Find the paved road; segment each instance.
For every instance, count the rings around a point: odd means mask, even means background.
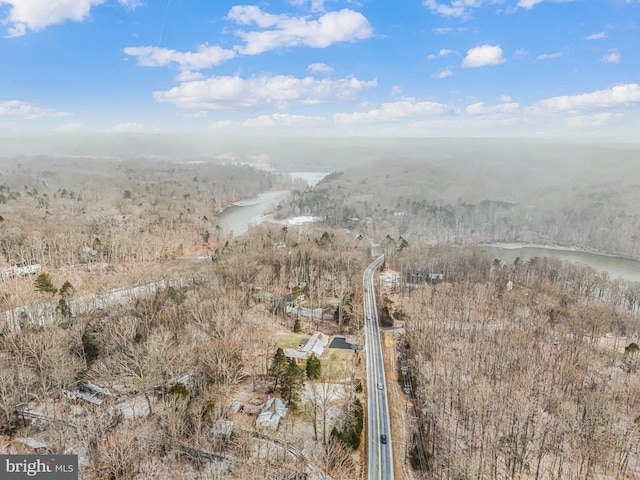
[[[368,415],[368,480],[394,480],[390,423],[385,375],[380,338],[374,288],[374,273],[384,262],[384,256],[381,256],[368,266],[365,272],[363,280],[365,292],[364,304],[365,324],[365,338],[367,381]],[[383,434],[386,438],[386,443],[382,439]]]

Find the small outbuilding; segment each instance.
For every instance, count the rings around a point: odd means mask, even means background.
[[[256,420],[256,428],[268,428],[274,430],[278,428],[279,423],[282,418],[286,417],[288,409],[280,398],[276,397],[269,397],[263,405],[259,414]]]
[[[79,382],[76,389],[72,390],[62,390],[62,394],[66,397],[72,399],[80,399],[96,405],[100,405],[110,397],[111,393],[107,388],[101,387],[90,382]]]

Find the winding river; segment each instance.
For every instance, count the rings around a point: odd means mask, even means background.
[[[254,199],[247,201],[238,202],[224,209],[219,218],[223,222],[230,234],[237,236],[246,232],[250,225],[259,223],[265,219],[264,213],[279,201],[285,198],[289,194],[289,190],[281,190],[277,191],[271,191],[265,192]]]
[[[240,235],[246,232],[250,225],[257,224],[269,218],[264,214],[280,202],[289,194],[289,190],[278,190],[265,192],[254,199],[245,201],[238,202],[224,209],[219,218],[224,224],[231,235],[236,236]],[[305,181],[309,187],[313,187],[325,177],[329,173],[325,172],[295,172],[290,174],[292,179],[301,179]]]
[[[480,247],[505,263],[513,263],[517,256],[524,260],[536,257],[557,257],[570,262],[586,264],[597,270],[607,272],[611,279],[619,278],[626,280],[640,282],[640,262],[607,255],[572,249],[539,245],[519,244],[496,244],[481,245]],[[219,217],[233,236],[244,234],[250,226],[270,218],[264,214],[289,194],[288,190],[266,192],[251,200],[239,202],[226,208]],[[309,186],[313,186],[321,180],[328,173],[316,172],[299,172],[291,174],[292,178],[301,178],[307,181]]]

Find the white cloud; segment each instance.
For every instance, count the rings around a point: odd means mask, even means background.
[[[636,111],[640,103],[640,84],[626,84],[611,88],[578,95],[569,95],[549,98],[529,106],[523,106],[515,102],[508,96],[501,96],[498,104],[488,105],[481,101],[469,104],[464,110],[465,116],[459,115],[454,118],[462,125],[466,124],[471,128],[492,128],[507,127],[516,129],[523,128],[525,132],[537,131],[556,135],[576,131],[582,133],[608,125],[624,119],[626,123],[633,122],[627,114]],[[626,107],[627,112],[621,111]]]
[[[467,55],[463,60],[461,66],[467,68],[474,68],[486,66],[493,66],[501,64],[506,61],[500,46],[481,45],[473,48],[467,51]]]
[[[186,118],[190,118],[194,119],[201,118],[206,118],[209,114],[209,112],[201,110],[199,111],[182,111],[177,114],[179,117]]]
[[[443,35],[454,32],[462,32],[467,31],[467,28],[462,27],[454,28],[456,29],[449,27],[435,27],[431,29],[432,33],[440,35]]]
[[[520,111],[520,105],[514,102],[504,103],[489,107],[485,106],[484,102],[478,102],[467,106],[465,110],[467,114],[475,116],[482,115],[497,115],[512,114]]]
[[[69,113],[65,112],[58,112],[51,110],[42,108],[36,105],[17,100],[12,100],[8,101],[0,102],[0,117],[20,117],[29,120],[33,120],[46,117],[60,118],[69,116]]]
[[[389,122],[411,118],[430,117],[442,115],[449,112],[451,110],[444,104],[426,101],[418,102],[411,100],[402,100],[391,103],[383,103],[380,108],[371,110],[364,112],[342,113],[334,114],[332,117],[336,124],[353,124],[374,123]]]
[[[544,60],[558,58],[562,56],[562,53],[560,52],[554,52],[556,53],[546,54],[541,54],[536,57],[540,60]]]
[[[545,0],[519,0],[518,4],[516,5],[518,6],[525,9],[531,9],[536,5],[543,2]]]
[[[600,112],[590,115],[579,115],[570,117],[566,120],[568,125],[574,127],[599,127],[608,125],[615,116],[610,112]]]
[[[295,6],[301,7],[308,3],[310,4],[310,9],[312,12],[319,11],[324,11],[324,6],[325,0],[289,0],[289,4],[290,3]]]
[[[236,122],[234,122],[231,120],[220,120],[222,121],[214,122],[210,127],[211,129],[218,130],[233,128],[233,127],[237,126]]]
[[[433,59],[444,57],[457,53],[456,51],[448,49],[442,49],[436,54],[431,54],[427,56],[428,61],[429,60],[435,60]]]
[[[118,0],[118,3],[129,10],[133,10],[143,5],[142,1],[140,0]]]
[[[394,85],[391,89],[390,92],[390,96],[397,96],[402,94],[404,90],[402,86],[398,85]]]
[[[254,55],[278,48],[302,45],[315,48],[324,48],[334,43],[360,40],[374,35],[372,29],[366,18],[360,13],[347,9],[327,13],[314,20],[303,17],[293,17],[285,15],[276,15],[263,12],[258,6],[241,5],[232,7],[227,15],[228,19],[238,24],[248,26],[253,25],[260,29],[252,31],[237,30],[233,33],[244,40],[244,45],[235,45],[231,50],[217,46],[199,45],[195,52],[188,51],[184,52],[153,46],[126,47],[124,53],[138,58],[138,65],[152,67],[165,66],[175,63],[183,70],[193,71],[212,67],[240,55]],[[315,66],[327,73],[331,67],[317,63],[308,68]]]
[[[278,48],[302,45],[314,48],[324,48],[334,43],[341,42],[351,42],[368,38],[373,35],[373,31],[368,21],[361,13],[348,9],[326,13],[315,20],[309,20],[304,17],[292,17],[285,15],[276,15],[265,13],[257,6],[233,6],[229,12],[228,19],[243,25],[255,25],[264,30],[258,31],[247,31],[239,30],[234,33],[245,41],[245,45],[234,47],[240,54],[253,55]]]
[[[67,20],[82,21],[88,16],[92,7],[105,3],[106,0],[0,0],[0,5],[6,4],[10,6],[9,13],[2,23],[9,24],[8,31],[8,37],[16,37],[26,34],[27,30],[37,31],[50,25],[58,24]]]
[[[333,67],[323,63],[312,63],[306,68],[310,71],[316,73],[330,73],[334,71]]]
[[[607,63],[612,63],[619,64],[621,60],[621,56],[619,52],[612,51],[602,57],[602,62]]]
[[[482,0],[453,0],[448,3],[438,3],[437,0],[423,0],[423,5],[429,8],[433,12],[446,17],[453,17],[457,18],[462,17],[468,17],[472,8],[478,8],[482,6],[483,2]]]
[[[291,76],[277,75],[279,76],[258,76],[245,79],[238,76],[222,76],[184,83],[167,91],[156,91],[153,95],[158,102],[175,104],[178,108],[199,110],[244,109],[258,107],[283,108],[295,104],[311,105],[355,100],[361,91],[378,85],[376,80],[362,81],[355,78],[348,78],[335,80],[327,79],[317,79],[312,77],[298,78]]]
[[[481,134],[495,135],[510,132],[516,134],[542,134],[547,135],[588,134],[606,126],[636,125],[638,120],[630,115],[640,103],[640,84],[628,84],[585,94],[550,98],[529,106],[520,105],[508,95],[501,95],[492,103],[476,101],[459,110],[454,110],[445,104],[408,98],[383,104],[356,112],[335,113],[329,117],[319,117],[278,113],[271,115],[262,115],[242,121],[228,121],[217,122],[211,127],[220,129],[247,128],[306,128],[309,133],[341,132],[396,135],[423,135],[427,132],[445,135],[465,129]],[[619,111],[624,107],[630,107],[627,112]]]
[[[239,5],[231,8],[227,16],[228,19],[236,22],[242,25],[248,25],[255,23],[260,28],[269,28],[275,26],[282,21],[286,21],[289,17],[284,15],[280,16],[264,12],[257,6],[243,5]]]
[[[535,5],[542,3],[547,0],[519,0],[517,6],[528,10],[532,9]],[[574,0],[549,0],[553,3],[558,3],[571,2]]]
[[[606,32],[602,31],[597,33],[589,35],[584,39],[588,40],[597,40],[606,38]]]
[[[215,122],[211,125],[211,129],[219,130],[243,128],[280,128],[284,127],[289,128],[316,128],[328,124],[328,120],[325,117],[284,114],[277,113],[270,115],[262,115],[242,121],[223,120]]]
[[[306,127],[319,126],[328,123],[326,119],[322,117],[285,114],[276,113],[271,115],[261,115],[255,118],[249,119],[242,122],[242,126],[247,127],[256,127],[260,128],[273,127]]]
[[[529,55],[529,52],[527,50],[523,49],[519,49],[514,52],[513,57],[516,59],[520,59],[524,58]]]
[[[199,80],[202,80],[206,77],[202,73],[198,72],[194,72],[189,70],[184,70],[186,71],[181,71],[177,76],[176,74],[175,80],[179,82],[187,82]]]
[[[182,70],[198,70],[208,68],[221,63],[234,57],[237,53],[233,50],[228,50],[217,46],[199,45],[196,52],[181,52],[174,50],[152,46],[128,47],[124,48],[124,53],[138,58],[138,65],[151,67],[164,66],[174,63],[178,64]]]
[[[640,104],[640,85],[636,84],[622,84],[609,89],[596,91],[578,95],[552,97],[541,101],[537,107],[545,111],[556,112],[582,112],[598,110],[605,110],[637,104]]]
[[[441,71],[440,71],[431,75],[432,78],[441,79],[449,77],[453,75],[453,72],[450,70],[443,70]]]

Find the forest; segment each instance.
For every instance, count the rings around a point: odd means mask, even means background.
[[[0,160],[0,301],[4,314],[0,328],[0,450],[79,454],[83,479],[134,479],[163,478],[242,479],[359,478],[366,470],[364,355],[359,354],[362,340],[362,275],[374,252],[386,253],[385,271],[398,279],[380,287],[380,313],[395,341],[395,371],[386,374],[402,391],[396,399],[411,418],[394,426],[392,445],[408,444],[406,462],[414,479],[627,479],[640,477],[640,359],[639,344],[640,284],[612,278],[593,269],[548,258],[519,259],[506,265],[473,245],[484,242],[532,242],[581,248],[638,259],[638,182],[633,148],[536,145],[462,142],[453,149],[450,141],[385,142],[381,139],[350,144],[264,140],[227,153],[183,159],[52,157],[8,157]],[[237,237],[218,218],[225,207],[265,191],[291,189],[291,195],[272,207],[275,221],[256,225]],[[285,349],[298,348],[316,332],[345,337],[354,348],[307,360],[305,365],[282,357]],[[255,426],[263,406],[276,395],[289,411],[274,431]],[[329,173],[316,187],[306,188],[283,173],[313,168]],[[284,220],[297,214],[321,217],[318,223],[291,226]],[[414,272],[437,273],[430,283],[416,283]],[[323,311],[321,317],[300,316],[301,309]],[[568,152],[582,157],[558,158]]]
[[[390,146],[371,153],[370,159],[347,168],[337,168],[312,190],[295,190],[287,207],[279,212],[283,216],[303,214],[322,217],[327,225],[363,231],[380,239],[386,236],[425,239],[433,243],[474,244],[485,242],[528,243],[569,247],[601,252],[627,258],[640,259],[640,213],[637,200],[640,195],[640,175],[635,165],[638,152],[634,147],[557,144],[531,141],[463,140],[457,144],[444,140],[407,141],[406,145],[394,149]]]
[[[0,241],[4,274],[0,280],[0,297],[6,319],[0,326],[0,450],[13,453],[73,453],[79,455],[82,479],[216,478],[258,478],[290,479],[330,472],[333,478],[353,478],[360,470],[360,443],[362,432],[362,382],[364,365],[356,352],[328,349],[326,360],[310,359],[307,369],[289,361],[280,365],[276,354],[303,341],[316,331],[358,339],[362,306],[355,299],[368,258],[370,241],[344,232],[296,228],[273,224],[259,225],[237,238],[228,233],[216,217],[224,206],[267,190],[290,186],[288,177],[237,165],[209,165],[144,161],[95,164],[93,174],[81,174],[87,161],[36,159],[3,163]],[[261,406],[274,395],[283,399],[289,412],[275,432],[255,427]],[[290,316],[285,307],[291,297],[302,307],[324,308],[330,320]]]
[[[614,294],[622,287],[606,280],[593,282],[597,275],[592,269],[546,258],[506,265],[492,259],[484,252],[473,248],[455,249],[443,246],[425,249],[422,263],[415,256],[399,254],[393,257],[393,266],[400,271],[421,264],[429,271],[444,271],[443,282],[398,284],[390,294],[393,317],[405,326],[406,332],[400,347],[400,364],[408,369],[415,419],[410,434],[412,444],[410,461],[420,479],[635,479],[640,471],[640,352],[638,346],[640,322],[623,295]],[[626,285],[637,295],[638,285]],[[397,371],[397,379],[403,381],[402,371]]]
[[[1,224],[0,237],[1,261],[8,265],[35,262],[57,268],[100,262],[115,263],[148,263],[205,250],[228,235],[216,217],[224,207],[278,186],[287,185],[287,178],[245,166],[216,163],[198,163],[145,160],[83,159],[37,157],[33,158],[0,160],[0,206]]]

